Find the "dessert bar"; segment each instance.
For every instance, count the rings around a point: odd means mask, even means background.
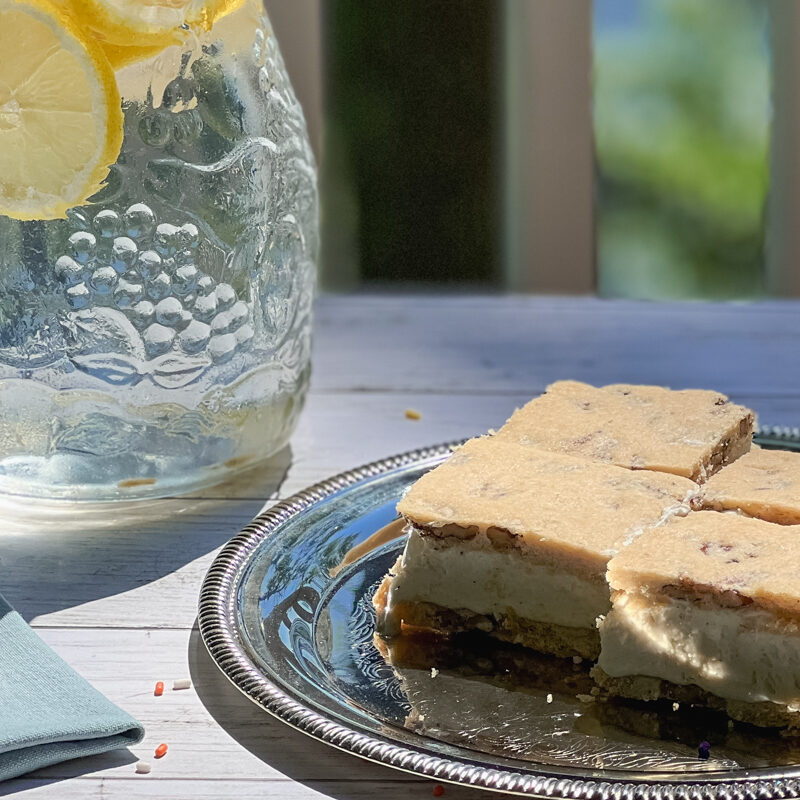
[[[675,514],[687,514],[698,487],[686,478],[656,472],[637,472],[568,455],[544,451],[509,440],[491,436],[470,440],[445,462],[419,479],[397,507],[411,528],[405,551],[375,595],[379,631],[388,637],[400,633],[403,625],[455,632],[477,628],[496,637],[556,655],[596,658],[600,644],[595,619],[608,611],[610,602],[605,573],[609,558],[649,527],[661,524]]]
[[[592,676],[611,694],[641,700],[671,699],[725,710],[731,718],[763,726],[800,728],[800,544],[800,526],[781,526],[755,519],[702,510],[671,522],[661,529],[645,532],[610,561],[608,571],[613,607],[599,626],[602,647]]]
[[[519,409],[499,431],[497,436],[537,448],[612,463],[622,467],[671,473],[700,482],[749,450],[754,422],[753,411],[729,401],[726,396],[713,391],[693,390],[675,391],[657,386],[611,385],[599,388],[573,381],[560,381],[549,386],[546,392]]]
[[[784,525],[800,524],[800,453],[778,450],[770,450],[753,447],[751,451],[712,477],[705,486],[703,507],[719,511],[738,511],[753,517]]]

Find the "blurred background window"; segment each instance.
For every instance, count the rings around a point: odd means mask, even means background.
[[[397,5],[359,0],[266,0],[320,153],[324,202],[322,286],[333,289],[411,287],[580,293],[639,298],[754,298],[766,293],[800,293],[800,235],[793,220],[800,211],[800,168],[794,155],[800,135],[800,114],[794,76],[800,73],[800,2],[789,0],[411,0]]]
[[[356,281],[375,285],[386,283],[491,286],[499,280],[496,246],[500,212],[498,135],[502,116],[502,76],[498,68],[502,4],[494,0],[405,0],[401,3],[378,3],[361,0],[326,0],[325,15],[328,42],[325,188],[328,192],[327,255],[339,265],[348,262],[361,264]]]
[[[766,5],[752,0],[594,0],[594,123],[597,164],[596,230],[598,290],[602,295],[655,298],[705,297],[722,299],[758,296],[764,289],[765,204],[769,179],[770,64]]]

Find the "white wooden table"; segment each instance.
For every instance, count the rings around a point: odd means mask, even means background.
[[[54,650],[106,695],[145,723],[147,739],[134,749],[60,765],[0,785],[0,794],[62,799],[219,798],[288,800],[327,797],[339,800],[430,798],[434,783],[362,761],[307,738],[261,712],[233,689],[210,661],[196,631],[196,600],[202,577],[219,548],[267,504],[342,470],[410,448],[475,434],[502,423],[515,408],[556,379],[569,377],[596,383],[625,381],[717,389],[756,409],[763,424],[800,425],[800,304],[775,302],[746,305],[660,305],[564,298],[352,296],[323,298],[318,302],[314,387],[290,450],[239,482],[191,496],[102,511],[40,507],[37,521],[26,522],[5,509],[0,541],[0,590]],[[169,752],[147,776],[133,773],[136,758],[150,759],[159,742],[169,743]],[[447,800],[489,797],[481,791],[447,786]],[[190,691],[171,692],[172,679],[191,676],[194,686]],[[168,684],[163,698],[152,696],[157,679]],[[406,419],[408,408],[421,412],[420,421]]]

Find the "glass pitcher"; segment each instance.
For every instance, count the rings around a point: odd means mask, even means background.
[[[0,0],[0,385],[0,492],[43,497],[102,500],[169,495],[216,483],[274,453],[287,443],[303,403],[309,377],[311,308],[318,241],[316,173],[305,124],[264,9],[258,0],[212,0],[208,2],[121,0]]]

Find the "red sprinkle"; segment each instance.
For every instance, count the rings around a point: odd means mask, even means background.
[[[164,684],[162,681],[158,681],[155,685],[154,694],[156,696],[162,696],[164,691]]]
[[[169,746],[165,743],[161,743],[155,750],[155,758],[159,759],[166,755]]]
[[[443,786],[441,785],[436,785],[433,790],[433,796],[436,797],[441,797],[445,794],[445,790]]]

